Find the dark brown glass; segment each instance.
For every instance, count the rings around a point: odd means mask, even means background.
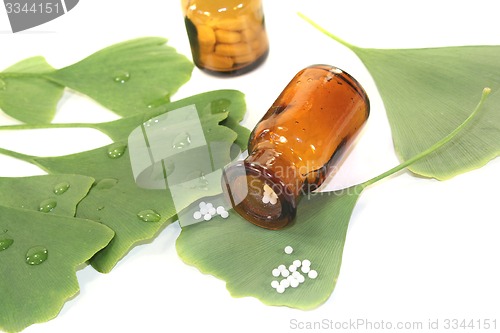
[[[326,65],[313,65],[300,71],[286,87],[268,111],[255,127],[249,139],[249,156],[244,160],[231,165],[224,170],[223,181],[223,188],[234,209],[247,220],[261,227],[269,229],[280,229],[293,221],[300,196],[318,188],[341,161],[368,118],[369,114],[369,100],[362,86],[351,76],[338,68]],[[265,185],[269,186],[277,197],[277,204],[263,202]]]
[[[182,4],[185,16],[185,22],[192,52],[193,60],[197,67],[209,73],[223,75],[234,75],[246,73],[261,64],[268,55],[269,46],[264,21],[264,17],[261,0],[183,0]]]

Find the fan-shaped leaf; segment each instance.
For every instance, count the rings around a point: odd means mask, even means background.
[[[227,288],[234,297],[253,296],[270,305],[283,305],[303,309],[310,309],[318,306],[327,300],[335,286],[340,269],[344,244],[349,220],[362,187],[353,187],[337,192],[321,193],[303,199],[299,206],[295,224],[280,231],[272,231],[257,227],[242,218],[232,210],[229,219],[216,218],[208,222],[201,223],[183,228],[176,245],[179,256],[187,263],[196,266],[204,273],[211,274],[227,282]],[[305,278],[305,282],[295,288],[288,288],[282,295],[270,286],[273,280],[281,280],[270,273],[280,264],[290,265],[294,259],[309,259],[312,263],[311,268],[320,273],[316,279]],[[283,250],[288,244],[294,248],[294,254],[286,255]]]
[[[449,144],[408,168],[418,174],[439,179],[446,179],[482,166],[500,154],[500,46],[468,46],[418,49],[373,49],[361,48],[348,43],[327,31],[304,15],[299,15],[319,30],[352,50],[363,62],[375,80],[385,105],[391,127],[396,152],[403,161],[426,149],[450,132],[465,120],[484,87],[489,87],[493,92],[484,106],[484,112],[473,121],[468,130],[462,132]]]
[[[126,138],[109,146],[86,152],[58,157],[36,158],[36,163],[51,173],[76,173],[96,178],[96,184],[78,206],[77,217],[90,219],[101,222],[115,231],[116,235],[108,247],[98,253],[91,261],[92,266],[102,272],[109,272],[116,264],[136,243],[153,238],[165,224],[174,221],[177,213],[169,191],[165,188],[156,190],[141,188],[136,184],[127,147],[126,140],[132,130],[142,125],[145,120],[143,115],[136,115],[109,123],[99,124],[96,127],[116,139]],[[196,105],[207,143],[220,142],[228,143],[225,147],[227,151],[217,151],[218,154],[228,154],[230,145],[236,138],[236,134],[228,128],[219,124],[231,114],[233,109],[237,120],[244,111],[244,104],[241,93],[233,91],[220,91],[199,95],[175,103],[176,109],[181,106]],[[159,216],[154,223],[145,221],[138,215],[145,211],[152,211]],[[196,191],[186,191],[185,206],[198,198]],[[218,107],[221,100],[225,100],[223,108]],[[177,124],[172,124],[170,131],[175,131]],[[110,158],[110,151],[117,153]],[[196,154],[197,150],[192,150],[191,154]],[[175,107],[169,107],[170,112]]]
[[[0,205],[8,207],[25,209],[46,212],[52,214],[68,216],[74,216],[76,211],[76,206],[87,194],[95,179],[89,177],[78,175],[63,175],[51,175],[27,177],[11,178],[0,177]]]
[[[110,229],[96,222],[69,217],[11,208],[0,206],[0,292],[1,298],[0,329],[10,332],[17,332],[34,323],[50,320],[57,315],[65,302],[79,291],[75,268],[83,263],[108,244],[114,233]]]
[[[26,123],[47,123],[51,121],[55,114],[57,104],[63,93],[64,87],[58,84],[42,78],[39,74],[53,72],[55,69],[47,63],[43,57],[33,57],[24,60],[8,68],[0,73],[0,109],[14,118],[18,119]]]
[[[467,131],[463,132],[450,144],[410,167],[413,172],[425,176],[446,179],[482,166],[500,154],[500,46],[470,46],[424,49],[386,50],[354,48],[353,50],[363,61],[375,80],[384,101],[391,127],[396,151],[403,161],[427,148],[458,126],[469,114],[483,87],[490,87],[493,92],[485,104],[483,113],[475,118]]]
[[[151,37],[132,40],[113,45],[97,52],[77,63],[45,75],[50,79],[87,95],[111,110],[122,116],[145,112],[168,103],[171,95],[175,93],[180,86],[189,80],[194,65],[184,56],[177,53],[175,49],[166,45],[166,39]]]

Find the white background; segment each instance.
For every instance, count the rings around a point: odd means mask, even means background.
[[[30,326],[25,332],[192,332],[213,329],[219,332],[278,332],[299,331],[289,326],[292,319],[302,322],[324,320],[423,321],[425,328],[429,319],[439,319],[441,324],[446,318],[469,319],[495,319],[500,332],[500,267],[497,260],[500,250],[500,215],[499,210],[500,160],[496,159],[484,167],[444,182],[419,178],[403,173],[375,185],[363,194],[354,212],[348,233],[341,272],[335,291],[325,304],[313,311],[302,311],[281,307],[269,307],[252,298],[234,299],[227,292],[223,281],[200,273],[196,268],[185,265],[176,254],[175,241],[181,230],[177,223],[168,227],[150,244],[136,247],[109,274],[103,275],[88,267],[77,272],[81,293],[66,304],[57,318],[47,323]],[[358,144],[329,187],[341,188],[370,178],[397,164],[383,104],[368,72],[353,53],[315,30],[296,15],[299,10],[348,42],[365,47],[389,48],[458,45],[500,44],[497,1],[388,1],[268,0],[264,2],[271,49],[268,60],[257,70],[241,77],[226,79],[209,76],[195,69],[191,79],[173,98],[177,99],[213,89],[226,88],[238,89],[246,94],[248,109],[244,124],[251,129],[298,70],[311,64],[324,63],[337,66],[347,71],[363,84],[371,100],[371,117]],[[27,57],[41,54],[56,68],[66,66],[110,44],[141,36],[164,36],[181,53],[191,57],[179,1],[170,0],[156,1],[82,0],[72,11],[53,21],[25,32],[11,34],[5,10],[0,6],[0,69]],[[92,131],[61,130],[57,131],[0,132],[0,146],[29,154],[46,155],[64,154],[97,147],[110,141],[106,136]],[[59,107],[55,122],[98,122],[117,118],[85,97],[66,93]],[[23,176],[43,173],[36,167],[0,155],[0,176]],[[0,112],[0,125],[17,123]]]

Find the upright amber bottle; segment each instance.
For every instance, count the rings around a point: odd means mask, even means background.
[[[253,69],[263,62],[267,56],[269,48],[267,35],[265,30],[264,17],[261,0],[183,0],[182,4],[184,12],[186,28],[190,42],[194,64],[201,69],[216,74],[241,74]]]
[[[223,188],[233,207],[242,217],[259,226],[270,229],[280,229],[294,220],[297,204],[300,196],[319,187],[328,175],[338,164],[369,116],[369,100],[363,88],[353,77],[337,68],[325,65],[314,65],[301,70],[287,86],[254,129],[249,140],[249,156],[244,160],[231,165],[224,170],[223,180]]]

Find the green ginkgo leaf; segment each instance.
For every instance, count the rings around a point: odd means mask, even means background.
[[[166,39],[162,38],[149,37],[136,39],[116,44],[101,50],[93,54],[79,62],[46,75],[49,79],[85,94],[92,98],[107,108],[123,116],[144,112],[163,105],[169,102],[169,98],[190,78],[193,65],[186,57],[176,52],[174,48],[166,45]]]
[[[215,218],[209,222],[196,224],[183,228],[176,245],[179,256],[187,263],[195,266],[204,273],[211,274],[226,281],[226,286],[233,297],[254,296],[267,305],[282,305],[303,309],[315,308],[326,301],[334,289],[340,269],[344,244],[349,220],[362,187],[353,187],[339,192],[321,193],[302,200],[294,225],[279,231],[272,231],[258,227],[246,221],[232,210],[228,219]],[[305,273],[305,281],[297,288],[289,288],[281,295],[270,285],[273,280],[282,280],[272,276],[272,270],[282,264],[289,266],[294,259],[311,260],[311,269],[318,271],[318,277],[310,280]],[[294,252],[291,256],[284,253],[283,249],[289,245],[293,247]]]
[[[446,179],[480,167],[500,154],[500,46],[472,46],[414,49],[373,49],[361,48],[350,44],[333,35],[302,15],[310,23],[324,33],[352,50],[363,62],[373,77],[384,102],[391,127],[393,139],[396,151],[402,161],[429,147],[460,124],[468,115],[483,87],[490,87],[493,92],[484,107],[484,112],[473,121],[469,130],[463,132],[449,145],[410,167],[413,172],[422,176]]]
[[[91,259],[92,266],[100,272],[109,272],[124,255],[138,242],[150,239],[156,235],[161,228],[173,221],[176,213],[171,200],[169,192],[165,190],[149,190],[138,187],[133,176],[128,151],[125,143],[119,146],[115,143],[111,146],[71,155],[58,157],[36,158],[36,163],[51,173],[66,173],[71,172],[96,178],[96,182],[87,195],[79,204],[77,210],[77,217],[97,221],[111,228],[116,235],[108,246]],[[144,221],[137,215],[146,211],[152,211],[159,215],[155,221]],[[111,159],[108,154],[109,147],[116,152],[118,148],[123,149],[122,153]]]
[[[167,104],[162,107],[144,114],[135,115],[109,122],[97,124],[87,124],[91,127],[97,129],[106,134],[114,141],[121,141],[126,140],[132,131],[134,129],[142,123],[155,116],[191,105],[195,105],[200,114],[200,116],[204,118],[210,115],[216,116],[225,115],[221,124],[233,130],[237,135],[235,143],[243,150],[245,150],[250,132],[247,128],[240,125],[246,110],[244,94],[236,90],[216,90],[195,95],[173,102]],[[206,133],[208,137],[213,134]]]
[[[213,275],[226,281],[226,287],[234,297],[254,296],[268,305],[282,305],[302,309],[310,309],[319,306],[329,298],[335,287],[341,266],[343,249],[346,239],[346,234],[351,216],[358,199],[365,188],[418,162],[456,142],[464,132],[471,129],[486,98],[491,92],[487,87],[483,92],[480,102],[475,109],[459,126],[428,148],[388,171],[361,184],[338,191],[314,194],[301,199],[298,207],[295,223],[280,230],[269,230],[258,227],[246,221],[233,211],[228,219],[217,217],[210,221],[184,227],[177,241],[177,250],[181,258],[187,263],[195,266],[205,273]],[[274,280],[279,282],[288,276],[277,277],[271,273],[280,265],[287,267],[297,260],[307,259],[313,264],[309,267],[319,273],[316,278],[307,276],[301,285],[287,288],[282,294],[271,285]],[[293,255],[286,255],[283,249],[287,246],[292,246],[294,250]]]
[[[54,82],[48,81],[42,78],[40,74],[56,71],[53,67],[49,65],[43,57],[33,57],[24,60],[8,68],[0,73],[0,109],[9,115],[26,123],[46,123],[51,121],[55,114],[57,105],[63,93],[64,87]]]
[[[375,81],[383,99],[391,127],[395,148],[400,160],[404,161],[431,145],[460,124],[469,114],[483,87],[488,86],[494,91],[484,106],[484,111],[474,121],[468,131],[462,133],[453,143],[408,168],[419,175],[444,180],[465,172],[481,167],[500,154],[500,46],[472,46],[423,49],[391,50],[363,49],[357,48],[353,49],[369,70]]]
[[[89,259],[97,252],[108,244],[114,234],[110,229],[93,221],[74,218],[77,205],[88,192],[95,179],[79,175],[66,175],[62,174],[27,177],[0,178],[0,295],[2,295],[2,305],[0,313],[0,329],[10,332],[19,331],[34,323],[50,320],[56,316],[65,302],[76,294],[79,289],[75,274],[76,268]]]
[[[5,207],[0,205],[0,293],[1,297],[0,324],[0,329],[9,332],[19,332],[31,324],[47,321],[57,316],[64,303],[79,291],[78,283],[75,272],[76,268],[90,258],[97,252],[108,244],[114,233],[108,228],[96,222],[70,217]]]
[[[92,266],[102,272],[109,272],[116,264],[134,245],[154,237],[165,225],[174,221],[176,216],[176,210],[169,191],[165,188],[156,190],[138,187],[134,176],[126,140],[132,130],[145,122],[144,115],[125,118],[110,123],[98,124],[94,127],[101,130],[115,139],[123,139],[111,145],[90,151],[66,156],[37,158],[18,155],[18,157],[40,166],[50,173],[74,173],[89,176],[96,179],[96,184],[78,206],[77,217],[99,221],[114,230],[116,235],[109,245],[95,256],[91,261]],[[219,124],[233,113],[235,121],[243,115],[245,106],[242,93],[233,91],[219,91],[196,96],[179,101],[176,106],[196,105],[207,143],[221,142],[228,144],[213,153],[228,155],[221,160],[228,159],[230,146],[236,140],[236,134],[230,129]],[[197,199],[201,193],[190,189],[181,206],[177,203],[177,209],[181,209]],[[219,105],[219,100],[225,100],[224,108],[214,107],[213,102]],[[149,217],[146,222],[142,217],[146,215],[150,217],[154,215],[153,222]],[[194,158],[199,157],[193,149]],[[177,124],[172,124],[174,130]],[[205,193],[211,193],[208,188]],[[177,109],[172,107],[169,111]]]
[[[0,205],[7,207],[32,210],[44,212],[52,214],[68,216],[75,216],[76,206],[87,194],[90,188],[94,182],[93,178],[80,175],[71,175],[62,174],[58,175],[50,175],[27,177],[0,177]]]

